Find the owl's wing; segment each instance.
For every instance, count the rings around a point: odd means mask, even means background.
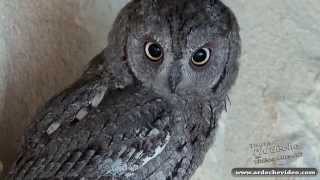
[[[35,124],[27,133],[22,153],[11,172],[11,179],[33,179],[65,177],[76,178],[82,177],[95,178],[106,176],[114,177],[127,176],[142,168],[147,163],[158,156],[164,149],[169,141],[170,137],[169,131],[164,122],[169,122],[169,116],[163,116],[166,114],[167,104],[160,99],[152,98],[145,102],[139,99],[147,97],[138,93],[132,96],[129,91],[131,102],[123,103],[123,106],[129,108],[122,114],[113,110],[108,111],[108,105],[100,104],[104,98],[113,98],[106,94],[109,87],[100,79],[95,77],[84,83],[81,83],[59,95],[49,102],[37,118]]]
[[[85,72],[80,78],[80,79],[73,84],[68,88],[59,94],[49,100],[41,110],[36,115],[34,119],[33,125],[30,131],[34,131],[34,134],[41,133],[45,131],[49,134],[53,133],[56,128],[58,128],[58,124],[63,122],[67,123],[72,121],[80,116],[84,113],[84,109],[92,107],[97,107],[104,97],[108,92],[110,88],[109,84],[108,76],[103,72],[103,68],[105,59],[103,52],[97,56],[90,62],[89,66]]]
[[[166,107],[159,102],[150,102],[125,114],[121,115],[116,122],[104,123],[103,114],[96,116],[97,112],[93,112],[75,125],[71,124],[64,124],[55,132],[50,135],[45,131],[39,139],[34,139],[28,140],[32,143],[28,145],[17,162],[11,174],[11,179],[31,179],[54,178],[78,178],[82,177],[98,179],[101,177],[111,177],[123,179],[132,175],[154,159],[159,157],[164,150],[170,139],[170,135],[169,130],[165,122],[169,123],[169,116],[164,115],[163,108]]]

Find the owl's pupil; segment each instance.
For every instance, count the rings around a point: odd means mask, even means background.
[[[161,47],[160,46],[156,44],[151,44],[153,45],[150,45],[148,50],[149,50],[150,55],[155,58],[157,58],[161,57],[162,53]]]
[[[206,51],[203,49],[198,50],[195,54],[194,53],[193,60],[197,63],[202,63],[207,57]]]

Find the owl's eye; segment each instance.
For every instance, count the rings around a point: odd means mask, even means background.
[[[152,42],[148,42],[145,46],[145,53],[148,58],[152,61],[157,61],[161,60],[161,59],[163,55],[162,48],[159,44]]]
[[[210,57],[210,50],[207,48],[203,48],[199,49],[193,54],[192,59],[192,63],[197,66],[202,66],[204,65],[209,61]]]

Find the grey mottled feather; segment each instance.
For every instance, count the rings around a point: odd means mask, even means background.
[[[218,119],[226,106],[227,95],[238,74],[238,60],[240,53],[240,40],[238,24],[232,12],[218,0],[161,0],[133,0],[120,13],[109,36],[109,45],[101,54],[94,58],[80,79],[69,88],[51,99],[36,116],[31,128],[26,133],[20,156],[11,170],[9,179],[51,179],[60,178],[117,179],[184,180],[189,179],[202,162],[212,142]],[[157,39],[167,53],[161,65],[152,64],[145,58],[143,45],[151,39]],[[212,48],[212,57],[206,68],[189,67],[189,63],[184,63],[189,60],[190,53],[204,44]],[[172,81],[177,87],[176,92],[172,92]]]

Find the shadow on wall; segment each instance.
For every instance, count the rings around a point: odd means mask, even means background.
[[[21,140],[24,130],[30,122],[36,111],[48,99],[74,81],[80,75],[88,61],[96,54],[103,49],[106,44],[107,34],[111,26],[112,21],[118,10],[126,1],[118,1],[116,5],[102,0],[75,1],[71,0],[46,1],[28,0],[24,1],[16,0],[1,2],[0,8],[4,27],[1,31],[3,32],[7,57],[7,62],[0,60],[0,71],[4,71],[4,78],[0,73],[0,86],[5,87],[4,94],[0,94],[3,98],[0,120],[0,159],[3,163],[5,172],[6,172],[17,155],[18,151],[18,145]],[[97,19],[97,17],[106,17],[102,19]]]

